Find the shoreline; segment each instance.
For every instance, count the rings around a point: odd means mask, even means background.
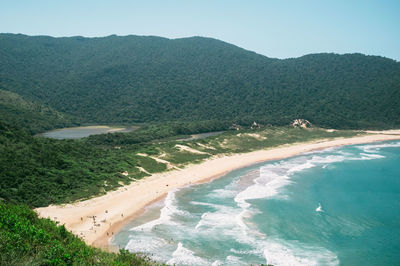
[[[190,185],[204,183],[225,175],[234,170],[266,161],[283,159],[299,155],[303,153],[334,147],[369,143],[379,141],[400,140],[400,131],[382,131],[371,135],[357,136],[349,138],[331,139],[332,140],[321,139],[309,142],[288,144],[268,149],[239,154],[212,157],[199,164],[191,164],[180,170],[175,170],[154,174],[141,180],[137,181],[101,196],[87,200],[70,204],[54,205],[35,209],[40,217],[51,219],[65,225],[67,229],[84,240],[87,244],[110,251],[118,251],[118,247],[112,245],[109,240],[130,221],[141,215],[147,206],[164,198],[171,189],[181,188]]]

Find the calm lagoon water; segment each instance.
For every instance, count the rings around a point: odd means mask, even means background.
[[[39,134],[39,135],[50,138],[59,139],[77,139],[86,137],[92,135],[108,133],[119,132],[128,132],[132,131],[136,129],[136,127],[119,128],[115,127],[103,126],[83,126],[81,127],[73,127],[69,128],[57,129],[46,132]]]
[[[310,153],[288,159],[264,163],[240,169],[212,182],[188,187],[170,192],[165,200],[148,207],[144,215],[129,224],[111,240],[116,244],[135,252],[144,252],[154,259],[171,264],[184,265],[243,265],[269,263],[275,265],[399,265],[400,259],[400,142],[385,142],[365,145],[348,146]]]

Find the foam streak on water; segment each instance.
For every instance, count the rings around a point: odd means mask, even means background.
[[[164,202],[164,206],[161,210],[160,217],[157,219],[131,229],[129,230],[136,231],[148,231],[152,230],[155,226],[162,224],[174,225],[177,223],[172,220],[173,215],[190,215],[188,212],[178,209],[176,205],[175,204],[176,200],[175,198],[175,194],[177,190],[171,190],[168,194]]]
[[[363,185],[353,186],[348,182],[354,179],[335,174],[342,167],[353,167],[353,164],[364,164],[371,161],[379,161],[392,156],[386,149],[400,147],[400,142],[389,142],[332,149],[310,153],[284,160],[266,163],[236,171],[222,178],[209,183],[171,191],[166,198],[157,218],[142,224],[131,226],[116,236],[114,242],[124,246],[131,251],[149,254],[151,258],[170,264],[183,265],[243,265],[267,263],[275,265],[337,265],[343,260],[348,263],[354,263],[338,243],[350,243],[381,223],[370,218],[359,208],[351,206],[358,203],[346,196],[352,196]],[[362,181],[362,175],[354,175]],[[343,187],[331,187],[342,183]],[[350,191],[341,193],[341,189]],[[345,204],[337,201],[344,200]]]
[[[246,208],[250,206],[246,201],[247,200],[265,198],[277,196],[284,197],[286,196],[279,193],[281,188],[291,183],[290,176],[298,172],[321,165],[344,161],[346,157],[342,155],[336,155],[323,156],[311,155],[309,156],[301,157],[286,161],[282,161],[261,167],[260,173],[260,177],[254,180],[254,185],[247,187],[245,190],[241,192],[235,197],[235,201],[242,207]]]

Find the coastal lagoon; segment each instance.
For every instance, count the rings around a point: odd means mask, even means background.
[[[400,259],[400,141],[391,141],[378,143],[332,148],[277,161],[272,161],[237,170],[211,182],[171,191],[164,200],[148,207],[143,215],[126,225],[112,240],[113,244],[131,251],[147,253],[153,259],[171,264],[186,265],[243,265],[267,263],[277,265],[396,265]]]
[[[37,135],[43,136],[48,138],[61,139],[78,139],[90,136],[91,135],[120,132],[120,133],[133,131],[138,127],[113,127],[101,125],[97,125],[95,126],[90,126],[74,127],[58,129],[53,130],[42,133]]]

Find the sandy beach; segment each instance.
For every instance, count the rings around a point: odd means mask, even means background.
[[[40,217],[49,218],[65,225],[67,229],[83,239],[87,244],[113,251],[118,248],[109,245],[110,238],[115,234],[129,221],[141,214],[146,206],[163,198],[171,189],[180,188],[192,184],[205,182],[223,175],[233,170],[265,161],[287,158],[306,152],[337,146],[367,143],[371,142],[400,139],[400,131],[379,131],[369,135],[331,140],[319,140],[311,142],[286,145],[270,149],[256,151],[248,153],[216,157],[207,160],[200,164],[189,165],[181,170],[175,170],[153,175],[99,197],[71,204],[43,207],[36,210]]]

